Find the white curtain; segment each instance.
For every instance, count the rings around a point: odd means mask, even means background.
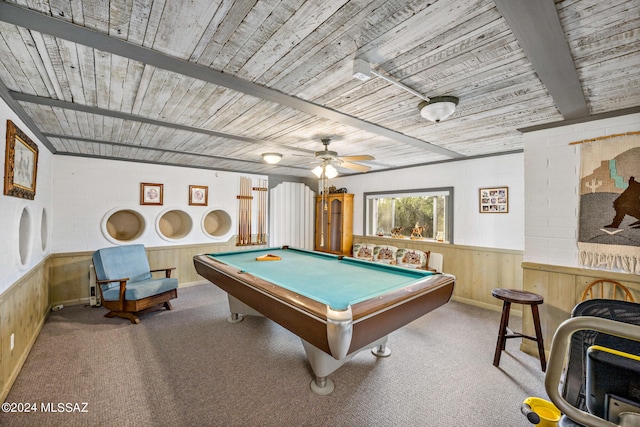
[[[276,246],[288,245],[294,247],[312,250],[314,246],[315,193],[305,184],[300,183],[282,182],[270,191],[270,207],[269,246]]]

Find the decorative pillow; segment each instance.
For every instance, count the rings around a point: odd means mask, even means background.
[[[404,267],[423,269],[425,269],[428,264],[428,254],[420,250],[408,249],[402,248],[397,251],[397,264]]]
[[[373,252],[375,245],[373,244],[357,243],[353,245],[353,257],[360,259],[369,260],[369,261],[373,260]]]
[[[398,248],[394,246],[388,245],[375,245],[373,252],[373,261],[382,263],[391,264],[396,264],[397,252]]]

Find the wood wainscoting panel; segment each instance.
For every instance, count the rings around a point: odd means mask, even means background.
[[[45,259],[27,273],[0,295],[0,401],[4,401],[47,317],[51,306],[49,300],[50,295],[48,286],[49,278],[47,263]],[[11,337],[12,333],[14,337],[14,348],[11,350]]]
[[[545,350],[550,349],[553,336],[561,323],[570,318],[572,310],[580,301],[582,293],[586,286],[596,279],[605,278],[617,280],[630,289],[636,301],[640,301],[640,276],[636,275],[616,272],[524,262],[522,266],[523,270],[524,290],[543,295],[544,303],[539,307]],[[525,339],[521,345],[521,349],[532,355],[537,355],[537,349],[536,344]],[[535,335],[532,319],[525,316],[523,320],[523,333],[531,335]]]
[[[52,305],[87,303],[89,298],[89,268],[92,263],[93,250],[89,252],[63,253],[51,255],[50,259],[51,279],[50,284]],[[236,236],[232,236],[228,241],[202,244],[162,246],[146,248],[151,269],[160,268],[177,267],[171,276],[177,278],[180,287],[207,282],[194,271],[193,256],[201,254],[240,250],[258,249],[265,246],[255,246],[237,247],[235,243]]]
[[[88,301],[89,295],[89,267],[91,264],[91,253],[85,252],[80,253],[65,253],[52,255],[49,259],[49,264],[51,280],[50,282],[51,300],[53,305],[60,304],[66,305],[77,304]]]
[[[499,287],[517,289],[521,290],[523,285],[522,271],[523,251],[515,250],[456,245],[428,240],[416,240],[371,236],[354,236],[354,243],[369,243],[381,245],[392,245],[397,247],[436,252],[443,254],[443,272],[456,276],[453,298],[458,301],[498,311],[502,310],[502,302],[491,296],[492,289]],[[521,307],[514,306],[511,313],[517,316],[521,315]]]

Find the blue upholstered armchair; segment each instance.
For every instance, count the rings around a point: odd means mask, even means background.
[[[177,297],[178,279],[169,277],[174,267],[154,270],[150,270],[150,268],[144,246],[140,244],[111,247],[97,250],[92,256],[98,286],[102,301],[102,305],[110,311],[104,316],[110,318],[116,316],[129,319],[133,323],[139,323],[138,315],[153,309],[164,307],[168,310],[172,309],[169,301]],[[165,271],[165,277],[159,278],[154,278],[151,273]]]

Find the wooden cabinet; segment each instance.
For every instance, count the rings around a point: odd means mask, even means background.
[[[353,238],[353,194],[341,194],[329,194],[325,196],[316,196],[315,250],[320,251],[346,255],[351,253]]]

